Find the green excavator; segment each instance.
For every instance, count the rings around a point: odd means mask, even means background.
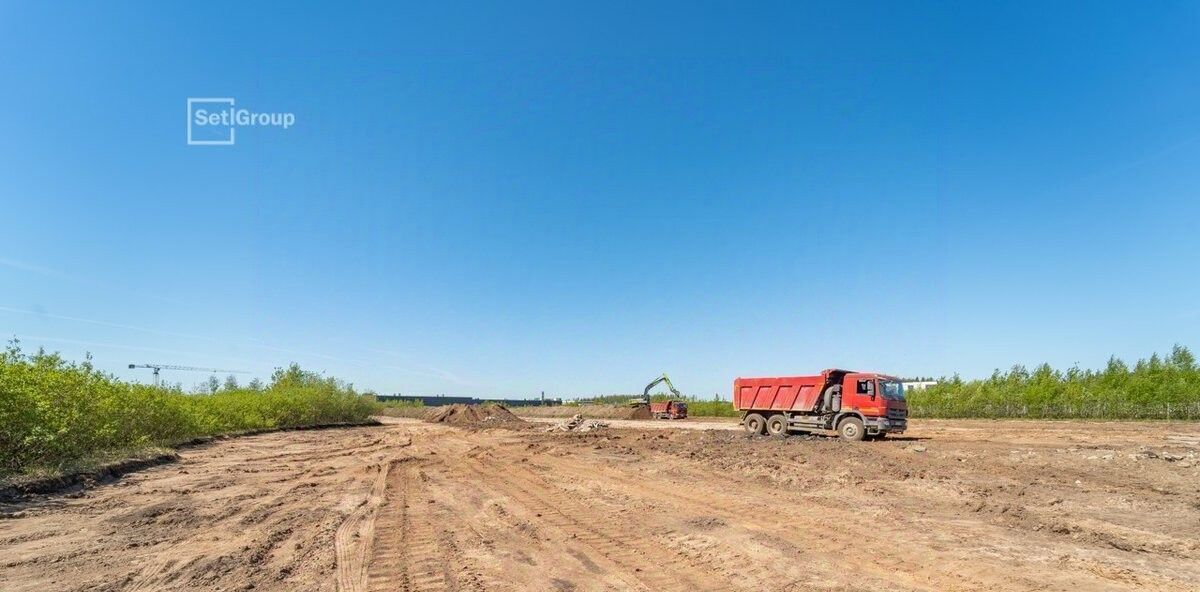
[[[674,386],[667,374],[664,373],[646,385],[642,398],[630,401],[630,406],[637,407],[645,405],[649,407],[652,417],[659,419],[683,419],[687,417],[687,406],[681,394]],[[650,391],[655,387],[664,383],[673,395],[673,399],[665,401],[651,402]]]

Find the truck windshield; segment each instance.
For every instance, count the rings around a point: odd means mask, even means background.
[[[898,400],[904,400],[905,398],[903,384],[899,382],[880,380],[879,383],[882,396],[887,399]]]

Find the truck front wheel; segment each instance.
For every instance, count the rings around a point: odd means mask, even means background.
[[[864,439],[865,432],[862,420],[855,417],[848,417],[839,422],[838,430],[841,438],[847,441],[860,441]]]
[[[755,413],[749,413],[744,420],[744,427],[750,434],[760,435],[764,432],[765,424],[765,419],[761,414]]]
[[[787,419],[785,415],[781,414],[775,414],[766,419],[766,430],[768,435],[775,436],[779,436],[786,435],[787,431]]]

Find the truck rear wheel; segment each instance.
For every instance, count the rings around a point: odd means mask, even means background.
[[[744,426],[746,430],[752,434],[759,435],[764,434],[765,424],[765,420],[761,414],[755,413],[749,413],[744,420]]]
[[[865,433],[862,420],[855,417],[847,417],[840,422],[838,428],[839,434],[842,439],[849,441],[859,441],[863,440]]]
[[[786,435],[787,431],[787,419],[785,415],[781,414],[774,414],[767,418],[766,423],[766,431],[768,435],[777,436]]]

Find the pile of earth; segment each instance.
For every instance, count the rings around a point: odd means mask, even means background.
[[[454,404],[453,405],[441,406],[430,409],[425,418],[425,422],[473,426],[503,424],[525,424],[524,420],[516,416],[503,405],[480,405]]]
[[[630,409],[627,419],[653,419],[653,417],[649,405],[640,405],[631,409]]]

